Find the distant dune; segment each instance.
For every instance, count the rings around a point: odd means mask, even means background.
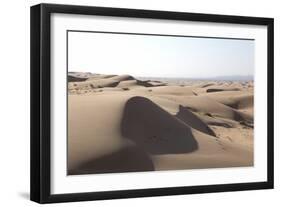
[[[68,175],[99,173],[133,172],[142,171],[192,169],[253,166],[253,81],[191,80],[148,79],[137,79],[129,75],[110,75],[69,72],[68,77]]]

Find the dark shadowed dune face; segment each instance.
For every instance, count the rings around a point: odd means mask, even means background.
[[[193,128],[198,130],[204,133],[208,134],[212,136],[215,136],[215,134],[211,128],[198,117],[196,115],[189,111],[189,109],[180,105],[179,107],[179,111],[176,115],[177,119],[178,118],[186,124]]]
[[[135,80],[135,78],[129,75],[122,75],[118,76],[114,76],[110,79],[118,80],[119,82],[122,81],[131,80]]]
[[[235,88],[210,88],[205,91],[208,93],[216,92],[227,91],[238,91],[241,89]]]
[[[81,174],[104,173],[113,173],[129,172],[146,171],[150,171],[154,170],[154,166],[152,161],[148,154],[142,150],[135,146],[128,146],[111,154],[105,155],[97,159],[90,160],[82,163],[74,169],[69,169],[68,172],[69,175]]]
[[[84,77],[80,77],[69,75],[68,75],[68,82],[81,82],[86,80],[89,79]]]
[[[186,153],[194,151],[198,149],[198,144],[191,132],[191,128],[175,117],[170,114],[148,99],[143,97],[133,97],[127,101],[124,109],[123,118],[121,124],[121,131],[123,136],[131,140],[137,144],[141,148],[151,154],[171,154]]]
[[[163,83],[155,81],[154,82],[152,81],[146,81],[136,80],[138,85],[146,87],[151,87],[164,86],[167,84]]]

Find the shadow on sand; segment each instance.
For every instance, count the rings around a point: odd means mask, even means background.
[[[198,144],[193,135],[190,128],[185,124],[177,118],[167,112],[147,98],[141,97],[133,97],[127,101],[124,111],[121,126],[121,131],[123,136],[132,141],[136,143],[136,145],[145,151],[150,154],[169,154],[188,153],[194,151],[198,149]]]
[[[89,161],[81,164],[75,169],[68,171],[68,175],[81,174],[104,173],[116,173],[125,172],[148,171],[153,171],[154,169],[153,163],[148,154],[141,150],[135,146],[128,146],[120,150],[111,154],[95,159]]]

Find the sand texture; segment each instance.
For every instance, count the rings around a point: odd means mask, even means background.
[[[107,75],[70,72],[68,78],[68,175],[82,174],[128,172],[163,170],[196,169],[253,166],[254,162],[253,157],[253,81],[215,81],[199,80],[155,79],[138,78],[128,75]]]

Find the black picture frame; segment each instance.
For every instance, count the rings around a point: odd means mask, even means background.
[[[270,18],[205,14],[201,14],[163,11],[143,10],[81,6],[48,4],[40,4],[31,7],[31,34],[30,38],[31,46],[31,55],[30,59],[31,65],[31,150],[30,155],[31,159],[30,190],[30,200],[40,203],[47,203],[94,200],[155,196],[203,193],[231,191],[251,190],[260,189],[271,189],[274,185],[274,149],[273,145],[274,123],[274,81],[273,59],[274,37],[274,20]],[[51,144],[50,142],[51,116],[50,112],[51,102],[51,90],[50,79],[51,81],[50,60],[51,56],[50,43],[50,15],[53,13],[59,13],[124,17],[190,21],[199,22],[213,22],[239,24],[258,25],[263,25],[267,26],[267,41],[268,45],[267,50],[267,57],[268,61],[267,68],[268,79],[267,90],[267,111],[268,115],[267,120],[267,125],[268,129],[267,136],[267,182],[256,182],[229,184],[194,186],[145,189],[115,191],[78,193],[68,194],[50,194],[50,172],[51,168],[50,155]]]

